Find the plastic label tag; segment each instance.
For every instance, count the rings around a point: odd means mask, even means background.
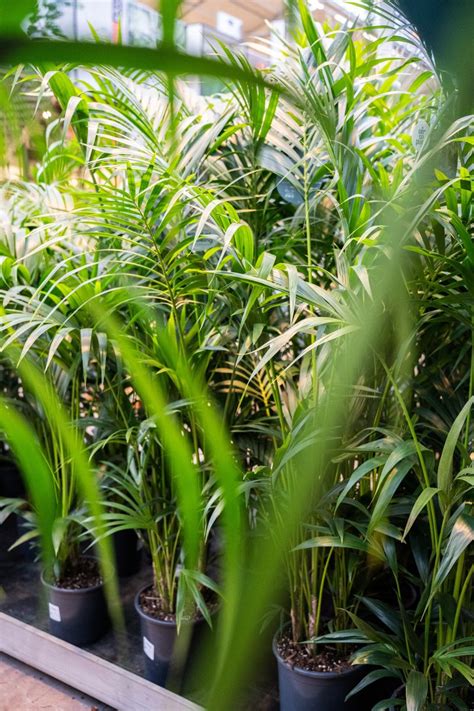
[[[144,635],[143,640],[143,649],[145,654],[150,660],[154,660],[154,646]]]
[[[427,135],[429,131],[429,124],[424,120],[419,120],[415,125],[413,129],[412,136],[412,140],[414,148],[418,151],[421,149],[425,142]]]
[[[61,621],[61,617],[60,610],[58,606],[51,603],[48,604],[49,610],[49,618],[53,620],[59,622]]]

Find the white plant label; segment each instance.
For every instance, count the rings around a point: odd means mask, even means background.
[[[154,660],[154,646],[144,635],[143,640],[143,649],[145,654],[150,660]]]
[[[429,131],[429,124],[424,120],[419,120],[415,125],[412,132],[412,140],[414,148],[418,151],[422,148],[423,144],[425,143],[426,137]]]
[[[48,604],[49,610],[49,618],[55,621],[60,622],[61,620],[60,608],[56,605],[55,605],[51,603]]]

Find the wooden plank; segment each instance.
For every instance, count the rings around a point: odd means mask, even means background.
[[[0,613],[0,651],[98,700],[111,706],[119,711],[199,711],[200,707],[190,701],[156,685],[134,674],[73,645],[69,644],[3,613]]]

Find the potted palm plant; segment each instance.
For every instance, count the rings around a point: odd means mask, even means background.
[[[30,407],[39,443],[41,447],[54,494],[54,523],[51,531],[53,558],[42,572],[41,580],[47,596],[47,608],[50,631],[55,635],[73,644],[86,645],[101,637],[107,629],[109,624],[103,579],[98,559],[84,555],[81,543],[82,526],[81,519],[84,515],[85,503],[83,479],[87,460],[81,452],[84,443],[81,431],[77,424],[85,407],[81,393],[79,377],[73,367],[67,377],[62,369],[55,365],[51,368],[50,379],[45,389],[54,404],[49,411],[30,389],[35,377],[29,381],[32,372],[31,365],[22,364],[23,385]],[[14,546],[19,546],[38,536],[38,530],[35,524],[36,516],[29,503],[21,497],[7,500],[4,512],[9,513],[14,512],[28,519],[28,530],[20,537]],[[58,392],[69,405],[72,421],[71,427],[65,428],[60,419],[62,408],[53,391]]]
[[[154,423],[152,419],[142,421],[125,434],[129,444],[126,468],[109,464],[102,486],[107,507],[102,526],[93,530],[96,539],[130,531],[139,531],[151,560],[153,578],[138,591],[135,598],[135,609],[140,620],[146,678],[162,686],[172,683],[180,686],[184,672],[188,669],[192,650],[199,642],[206,624],[211,626],[219,589],[217,583],[206,574],[206,543],[202,540],[198,569],[188,569],[183,548],[181,515],[177,502],[174,482],[168,471],[166,460]]]
[[[81,352],[76,356],[71,355],[70,369],[64,379],[64,361],[50,366],[52,377],[57,374],[57,387],[64,401],[68,403],[72,426],[66,431],[52,419],[48,411],[42,421],[42,436],[56,492],[57,512],[52,534],[54,554],[54,561],[51,569],[43,571],[42,582],[47,592],[50,630],[58,636],[77,645],[90,644],[102,636],[109,627],[108,605],[105,596],[106,584],[114,597],[114,574],[108,542],[99,545],[100,557],[86,553],[90,547],[84,545],[84,522],[88,514],[97,526],[102,519],[103,513],[99,504],[98,487],[100,473],[88,460],[85,448],[93,435],[86,423],[100,414],[100,400],[105,390],[99,376],[102,351],[99,340],[94,346],[86,331],[81,331]]]
[[[45,439],[47,443],[50,460],[50,467],[56,493],[57,511],[52,534],[53,538],[54,560],[52,567],[42,573],[42,583],[47,593],[49,626],[52,633],[64,640],[77,645],[87,645],[99,639],[108,629],[109,620],[104,592],[104,583],[98,560],[94,557],[84,554],[81,542],[83,529],[81,523],[84,506],[83,498],[78,490],[76,464],[65,453],[61,442],[53,428],[45,430]]]
[[[469,458],[465,445],[470,436],[470,417],[474,398],[470,398],[452,424],[439,457],[432,451],[420,445],[417,438],[401,442],[405,453],[399,464],[399,471],[411,474],[412,491],[385,496],[390,482],[379,488],[379,499],[385,498],[390,504],[391,522],[403,530],[403,541],[408,545],[415,573],[409,578],[416,579],[421,594],[417,608],[408,609],[401,593],[403,582],[407,574],[394,554],[394,542],[386,546],[387,558],[397,596],[397,604],[390,606],[366,596],[361,597],[361,609],[369,610],[374,622],[368,626],[363,614],[351,616],[358,636],[365,643],[356,655],[370,664],[374,660],[399,681],[393,704],[405,708],[442,708],[452,704],[457,708],[463,708],[468,698],[468,686],[474,682],[471,666],[473,629],[471,607],[473,566],[469,555],[474,539],[474,519],[472,515],[472,499],[473,483]],[[410,512],[400,517],[408,499]],[[418,461],[409,453],[418,448]],[[356,471],[354,477],[365,475]]]
[[[102,636],[108,628],[109,621],[102,577],[97,559],[83,554],[81,544],[82,527],[80,521],[81,499],[78,495],[74,469],[57,440],[49,441],[49,452],[53,457],[48,467],[55,496],[55,513],[52,531],[52,547],[54,558],[42,573],[41,580],[47,596],[47,608],[49,627],[52,634],[66,641],[80,646],[90,644]],[[37,526],[35,512],[24,498],[3,499],[0,505],[3,517],[13,512],[27,521],[28,527],[19,537],[11,548],[22,548],[39,534]]]
[[[109,621],[103,583],[97,560],[91,557],[81,555],[77,549],[79,534],[71,521],[69,525],[63,518],[59,524],[65,526],[69,529],[64,535],[61,547],[63,551],[67,551],[67,560],[62,563],[62,573],[56,574],[51,571],[44,571],[42,575],[42,583],[47,592],[49,625],[50,631],[56,636],[78,646],[87,645],[102,637],[109,627]]]
[[[409,473],[416,457],[414,446],[409,447],[398,437],[357,447],[346,443],[343,449],[346,459],[340,459],[337,450],[321,476],[321,433],[315,437],[315,418],[312,410],[303,417],[300,412],[284,445],[276,455],[272,472],[272,504],[276,514],[272,529],[283,532],[281,545],[277,540],[277,547],[283,547],[288,526],[294,525],[292,540],[285,557],[285,571],[289,593],[289,624],[277,631],[272,645],[278,666],[281,709],[302,709],[349,709],[370,708],[393,689],[394,669],[379,669],[376,654],[369,658],[362,646],[368,638],[358,630],[350,629],[354,620],[360,620],[361,629],[370,630],[371,626],[363,612],[359,612],[362,597],[370,588],[371,579],[387,562],[393,541],[399,537],[398,528],[387,523],[386,516],[390,501],[389,494]],[[292,519],[287,502],[297,500],[305,468],[314,482],[312,499],[302,508],[306,513],[303,522]],[[376,455],[354,469],[354,456],[363,459],[372,446]],[[377,610],[391,619],[390,606],[382,604]],[[308,448],[312,455],[302,459],[300,453]],[[338,441],[335,434],[326,432],[326,439]],[[385,461],[380,455],[388,449]],[[352,449],[352,456],[347,459],[347,452]]]
[[[335,643],[330,636],[325,639],[322,633],[346,630],[349,616],[346,610],[354,607],[355,597],[352,588],[357,569],[363,565],[366,551],[364,543],[356,530],[349,521],[340,519],[332,522],[316,512],[310,519],[310,523],[301,527],[298,544],[288,553],[286,571],[290,588],[290,624],[276,632],[273,642],[273,650],[278,666],[281,711],[319,709],[326,709],[330,703],[333,709],[361,708],[362,699],[359,695],[349,702],[345,701],[346,697],[369,671],[365,665],[352,666],[353,638],[346,644],[340,639]],[[316,536],[304,537],[316,531]]]

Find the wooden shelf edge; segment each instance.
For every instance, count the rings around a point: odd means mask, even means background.
[[[0,612],[0,651],[120,711],[202,711],[201,707],[128,671],[79,648],[12,617]]]

